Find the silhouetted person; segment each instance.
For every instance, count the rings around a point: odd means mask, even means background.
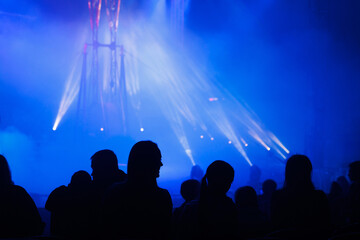
[[[318,236],[326,234],[330,223],[330,212],[328,204],[328,201],[324,192],[319,190],[315,190],[314,186],[311,179],[312,165],[309,159],[303,155],[293,155],[287,160],[285,171],[285,180],[283,189],[276,191],[273,195],[271,207],[271,219],[276,229],[291,229],[298,230],[298,234],[302,234],[306,236]]]
[[[348,175],[350,180],[351,180],[351,183],[347,198],[347,204],[349,220],[350,223],[360,222],[360,161],[354,161],[356,162],[352,162],[349,166],[349,171]]]
[[[114,152],[106,149],[107,150],[101,150],[95,153],[91,158],[91,165],[92,171],[91,175],[93,178],[93,187],[97,194],[102,196],[105,191],[113,184],[117,182],[121,182],[126,179],[126,175],[123,171],[118,168],[118,160]]]
[[[235,204],[237,208],[238,216],[238,235],[243,238],[250,238],[259,237],[265,234],[269,230],[265,214],[261,212],[258,205],[258,201],[256,191],[252,187],[248,186],[244,186],[237,189],[235,193]]]
[[[337,178],[336,181],[342,189],[342,194],[345,196],[347,196],[350,186],[350,184],[346,178],[345,176],[341,176]]]
[[[333,181],[331,185],[330,190],[328,197],[335,197],[342,196],[343,194],[343,190],[338,182],[334,181]]]
[[[33,200],[24,188],[14,184],[11,178],[11,174],[7,160],[3,155],[0,155],[0,238],[28,237],[42,234],[44,226],[44,224],[41,220],[38,210]]]
[[[181,220],[179,228],[182,230],[177,238],[184,239],[212,239],[233,238],[236,234],[236,227],[237,219],[236,208],[231,198],[227,197],[226,194],[230,187],[234,178],[234,170],[231,165],[221,160],[217,160],[210,164],[202,180],[201,185],[200,197],[199,201],[194,201],[190,204],[187,205]]]
[[[91,175],[85,171],[79,171],[74,173],[68,186],[62,185],[51,192],[45,205],[45,208],[51,212],[51,220],[50,229],[51,235],[77,239],[81,238],[85,239],[93,236],[93,214],[92,212],[93,204],[91,192]]]
[[[259,196],[259,209],[265,214],[266,214],[267,219],[270,219],[270,206],[273,193],[275,192],[277,188],[277,184],[276,183],[274,180],[269,179],[265,181],[264,181],[262,185],[262,195]]]
[[[174,209],[172,218],[172,222],[173,226],[172,225],[173,231],[173,235],[178,236],[181,229],[178,229],[182,216],[186,207],[191,201],[198,200],[200,192],[200,187],[201,185],[199,181],[194,179],[190,179],[185,181],[181,184],[181,188],[180,191],[181,195],[185,201],[184,202],[180,207]]]
[[[124,238],[129,239],[141,238],[142,239],[169,239],[171,228],[172,200],[167,190],[158,187],[157,180],[161,166],[163,165],[161,160],[162,156],[156,143],[149,141],[140,141],[133,146],[129,155],[127,169],[128,178],[126,182],[120,183],[113,186],[109,191],[104,199],[102,220],[103,228],[103,233],[107,238],[114,239]]]
[[[336,226],[340,226],[345,224],[346,223],[345,202],[345,198],[343,193],[343,189],[341,187],[339,183],[334,181],[335,182],[332,182],[330,191],[328,195],[329,207],[330,205],[331,213],[331,219],[332,223]]]
[[[91,191],[92,191],[93,210],[93,228],[95,232],[95,236],[100,233],[100,221],[101,207],[105,193],[113,184],[125,181],[126,179],[126,175],[123,171],[119,169],[117,156],[115,154],[112,150],[105,149],[96,152],[91,158],[91,165],[92,171],[91,175],[93,179]]]
[[[181,184],[181,187],[180,192],[182,197],[184,198],[185,202],[189,202],[199,198],[200,191],[200,187],[201,185],[199,181],[194,179],[190,179],[185,181]]]

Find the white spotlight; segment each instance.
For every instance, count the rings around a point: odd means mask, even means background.
[[[100,131],[104,131],[104,128],[100,128]]]
[[[140,131],[143,132],[144,132],[144,128],[140,128]]]
[[[190,159],[192,163],[193,167],[194,166],[196,165],[193,158],[191,149],[185,149],[185,152]]]
[[[231,144],[233,142],[229,140],[228,143],[229,144]]]
[[[202,139],[205,137],[202,135],[199,137]]]
[[[212,137],[209,139],[212,141],[215,139]]]
[[[276,143],[288,154],[291,152],[280,142],[280,141],[273,133],[269,132],[270,138]]]
[[[241,137],[241,141],[244,145],[246,148],[248,146],[247,142],[242,138]]]

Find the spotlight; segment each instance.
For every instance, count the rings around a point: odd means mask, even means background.
[[[246,147],[249,145],[246,143],[245,146]]]
[[[215,139],[212,137],[209,139],[212,141]]]
[[[144,128],[140,128],[140,131],[143,132],[144,132]]]
[[[270,132],[269,131],[270,138],[276,143],[288,154],[291,152],[280,142],[280,141],[275,135]]]
[[[229,140],[228,143],[229,144],[231,144],[233,142]]]
[[[202,135],[200,135],[200,138],[203,139],[205,137]]]
[[[52,129],[54,131],[56,131],[56,127],[54,125]]]
[[[270,147],[265,148],[269,151],[271,150]]]
[[[100,131],[104,131],[104,128],[100,128]]]
[[[185,152],[191,161],[193,166],[195,166],[196,165],[193,158],[191,149],[185,149]]]

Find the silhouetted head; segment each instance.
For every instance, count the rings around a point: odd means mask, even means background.
[[[352,162],[349,166],[349,171],[348,175],[350,180],[355,182],[359,182],[360,180],[360,161],[354,161],[356,162]]]
[[[270,195],[274,192],[276,191],[277,185],[275,181],[271,179],[267,179],[269,180],[264,181],[262,185],[262,190],[265,196],[266,195]]]
[[[109,179],[114,178],[118,172],[118,160],[114,152],[110,150],[101,150],[97,152],[91,157],[91,161],[92,175],[94,181],[103,181]]]
[[[13,184],[12,180],[11,175],[10,169],[8,163],[6,159],[3,155],[0,155],[0,187],[5,187]]]
[[[182,196],[185,200],[187,202],[194,200],[198,198],[200,193],[200,185],[201,185],[199,181],[194,179],[184,181],[181,185],[181,189],[180,192]]]
[[[348,192],[350,185],[348,181],[345,176],[341,176],[337,178],[336,181],[341,187],[343,191],[344,195],[345,194]]]
[[[226,162],[221,160],[217,160],[210,164],[202,181],[202,189],[204,185],[205,186],[206,186],[208,190],[216,194],[226,194],[226,193],[229,189],[233,181],[234,177],[234,170],[232,166]]]
[[[160,150],[157,145],[157,144],[151,141],[140,141],[135,144],[132,148],[129,155],[127,168],[128,178],[132,180],[155,180],[159,177],[159,173],[160,169],[163,165],[161,161],[162,156]]]
[[[89,186],[91,182],[91,177],[89,173],[85,171],[81,170],[74,173],[71,178],[71,183],[70,181],[69,187],[79,189],[86,187],[85,188]]]
[[[256,191],[252,187],[248,186],[244,186],[237,189],[235,193],[235,203],[237,207],[241,208],[254,207],[258,207],[258,203]]]
[[[338,196],[342,194],[343,192],[343,191],[340,185],[335,181],[333,181],[331,185],[330,191],[329,195],[336,196]]]
[[[314,189],[314,187],[311,180],[312,166],[312,165],[308,157],[304,155],[292,155],[288,160],[286,164],[285,173],[285,182],[284,186],[286,189],[301,190],[307,190]]]

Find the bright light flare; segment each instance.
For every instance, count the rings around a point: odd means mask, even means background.
[[[276,152],[284,159],[288,159],[287,158],[282,152],[277,149],[276,148]]]
[[[255,131],[251,130],[249,130],[249,134],[258,142],[268,151],[270,151],[270,147],[263,141]]]
[[[221,132],[231,141],[233,145],[244,158],[249,165],[251,166],[253,165],[249,158],[248,157],[241,143],[228,119],[224,113],[222,109],[216,109],[216,111],[215,112],[209,113],[209,117],[212,118],[213,121]]]
[[[53,127],[53,131],[57,130],[59,124],[63,117],[74,100],[78,94],[80,86],[80,72],[76,71],[78,66],[79,60],[80,55],[76,61],[77,64],[74,65],[67,79],[66,87],[61,100],[56,119],[55,120]]]
[[[243,148],[239,140],[236,138],[234,142],[233,140],[234,144],[233,144],[238,151],[245,159],[247,163],[251,166],[253,166],[252,162],[251,162]]]
[[[139,100],[138,93],[141,85],[142,92],[148,92],[157,103],[162,112],[166,113],[165,115],[184,150],[194,165],[194,161],[184,127],[182,123],[188,123],[194,127],[200,127],[203,131],[208,132],[208,127],[216,128],[227,137],[249,164],[251,166],[252,164],[242,146],[242,145],[230,123],[230,119],[225,115],[222,103],[219,89],[210,79],[207,72],[202,72],[203,67],[198,65],[191,54],[178,54],[178,49],[171,44],[159,35],[158,26],[152,26],[146,23],[142,23],[146,28],[142,26],[132,26],[128,34],[122,35],[122,41],[128,51],[125,60],[134,61],[126,65],[127,67],[127,90],[131,100],[135,97]],[[139,71],[152,81],[144,81],[136,76]],[[209,136],[210,140],[215,141],[214,137]],[[199,138],[203,139],[206,137],[202,134]],[[215,97],[206,98],[210,94]],[[208,101],[214,103],[208,105]],[[142,40],[146,38],[146,43]]]
[[[271,139],[280,147],[288,154],[291,152],[280,142],[280,140],[272,133],[270,132],[268,133]]]
[[[193,167],[194,166],[196,165],[192,155],[192,153],[191,149],[185,149],[185,152],[190,159],[192,163]]]
[[[184,130],[182,122],[178,114],[175,113],[170,111],[168,116],[169,118],[172,112],[174,114],[171,119],[174,121],[170,121],[171,125],[172,128],[184,150],[186,154],[189,158],[193,166],[197,165],[196,164],[193,157],[188,140],[185,134],[185,130]]]
[[[162,35],[161,25],[141,21],[135,22],[129,26],[125,26],[119,40],[125,47],[126,84],[127,100],[133,110],[140,111],[144,104],[141,101],[143,93],[151,95],[150,97],[164,114],[183,149],[193,165],[195,163],[184,126],[200,127],[204,133],[215,130],[220,131],[244,158],[251,167],[253,165],[249,159],[244,148],[249,144],[243,139],[238,137],[239,133],[235,129],[249,129],[253,131],[252,137],[270,151],[270,147],[264,142],[271,143],[265,132],[264,128],[255,114],[247,107],[245,103],[241,102],[225,89],[221,89],[220,85],[208,72],[204,72],[200,62],[192,53],[187,53],[185,48],[180,55],[177,45]],[[63,116],[79,91],[79,79],[74,78],[74,68],[68,80],[67,87],[62,99],[59,110],[53,129],[56,130]],[[104,57],[103,66],[106,71],[101,76],[105,79],[109,79],[109,58]],[[104,93],[108,93],[110,89],[110,84],[104,80],[103,87]],[[214,137],[200,135],[201,140],[205,138],[214,141]],[[224,104],[233,104],[233,108]],[[145,130],[141,126],[140,133]],[[117,62],[120,66],[120,58]],[[183,122],[188,124],[183,126]],[[275,148],[274,143],[271,147]],[[228,107],[232,109],[227,111]]]

